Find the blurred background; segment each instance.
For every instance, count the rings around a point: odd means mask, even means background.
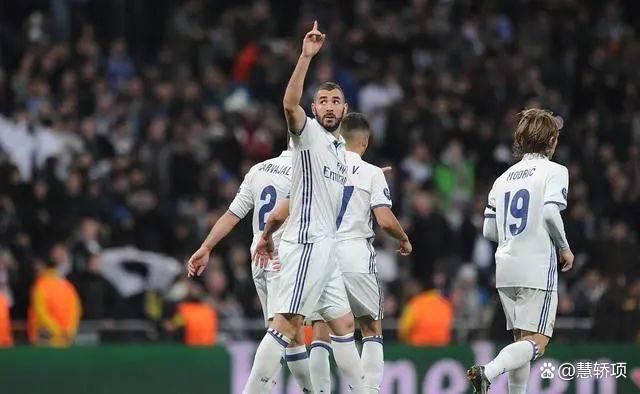
[[[262,314],[252,281],[249,251],[251,225],[245,220],[215,251],[203,278],[188,282],[183,265],[233,199],[243,176],[253,163],[278,155],[285,146],[285,126],[281,106],[284,89],[300,51],[302,38],[316,18],[328,41],[313,62],[306,84],[306,106],[317,83],[331,79],[341,85],[351,109],[368,115],[375,135],[365,160],[394,169],[388,176],[395,211],[414,242],[414,254],[407,258],[395,254],[395,242],[382,234],[376,240],[379,275],[385,290],[385,343],[440,346],[472,343],[479,340],[509,341],[494,285],[494,245],[481,237],[482,213],[492,181],[512,163],[511,136],[519,110],[531,106],[545,107],[566,119],[555,160],[570,168],[569,206],[562,216],[576,260],[575,269],[558,277],[559,305],[553,344],[640,342],[640,71],[640,1],[553,0],[269,1],[219,0],[0,0],[0,342],[6,346],[129,343],[180,343],[208,345],[258,339],[263,333]],[[403,312],[417,308],[416,297],[428,297],[430,308],[417,311],[421,321],[412,325],[402,320]],[[442,335],[420,333],[419,325]]]

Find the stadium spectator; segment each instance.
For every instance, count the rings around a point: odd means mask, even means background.
[[[28,335],[31,343],[56,347],[65,347],[73,344],[77,331],[82,311],[78,295],[72,284],[60,275],[58,264],[55,260],[51,259],[39,263],[37,268],[39,272],[31,293],[31,302],[28,319]]]
[[[183,342],[187,345],[192,346],[212,346],[217,343],[218,319],[216,311],[204,298],[205,295],[202,288],[193,281],[188,284],[187,294],[184,300],[178,303],[176,313],[171,320],[165,322],[164,327],[169,333],[174,333],[180,330]]]
[[[55,254],[79,288],[90,288],[96,276],[86,274],[87,257],[109,248],[131,245],[181,260],[233,196],[243,175],[252,164],[283,148],[286,132],[279,101],[295,60],[299,34],[315,17],[341,21],[329,24],[325,56],[310,72],[309,93],[316,81],[333,79],[342,84],[351,108],[371,116],[376,141],[366,160],[396,168],[388,181],[398,215],[411,233],[415,253],[412,259],[398,259],[391,253],[381,253],[381,278],[386,291],[389,317],[407,301],[402,290],[407,279],[431,277],[438,261],[447,261],[447,282],[451,283],[463,261],[477,264],[479,291],[491,292],[494,247],[481,238],[477,216],[491,182],[512,160],[510,140],[517,112],[527,106],[547,107],[566,119],[556,160],[570,168],[569,208],[565,219],[567,235],[576,253],[576,271],[562,278],[564,313],[569,316],[594,316],[612,324],[596,324],[592,334],[597,338],[622,340],[612,314],[619,312],[640,269],[640,129],[638,55],[638,5],[635,1],[599,2],[494,2],[416,1],[395,3],[376,1],[280,7],[278,2],[210,2],[191,0],[172,5],[141,0],[125,8],[122,2],[30,2],[0,12],[3,33],[0,37],[0,245],[13,253],[17,267],[6,272],[13,299],[12,317],[20,319],[26,315],[28,289],[33,285],[36,256],[58,242]],[[250,229],[242,226],[223,246],[204,279],[206,291],[216,302],[221,323],[240,328],[240,318],[258,316],[238,250],[248,250]],[[478,310],[474,320],[491,308],[491,302]],[[596,281],[593,269],[601,271],[602,279]],[[640,321],[628,321],[637,332]]]
[[[448,345],[451,341],[454,316],[453,307],[448,299],[443,296],[439,290],[433,288],[430,284],[422,285],[414,280],[409,286],[416,288],[411,291],[416,293],[409,301],[402,312],[399,324],[399,339],[406,343],[415,346],[441,346]]]

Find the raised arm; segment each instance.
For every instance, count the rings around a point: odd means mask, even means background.
[[[303,41],[302,51],[287,86],[283,101],[283,105],[285,116],[289,130],[294,134],[299,134],[303,129],[306,119],[306,115],[300,103],[303,94],[304,82],[311,60],[318,52],[324,43],[325,35],[319,31],[317,21],[315,21],[312,30],[307,33]]]

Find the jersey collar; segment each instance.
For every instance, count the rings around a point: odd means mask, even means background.
[[[283,157],[291,157],[293,153],[292,151],[287,149],[287,150],[282,151],[280,155],[278,156]]]
[[[522,160],[529,160],[540,159],[549,160],[549,158],[545,155],[538,153],[527,153],[523,155]]]

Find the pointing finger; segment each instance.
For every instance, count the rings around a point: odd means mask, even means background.
[[[317,20],[314,20],[313,29],[311,30],[316,30],[318,29],[318,25]]]

